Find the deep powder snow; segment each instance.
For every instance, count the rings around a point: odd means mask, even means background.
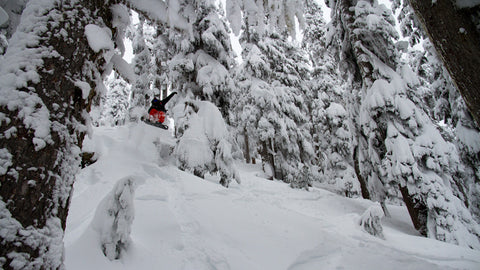
[[[405,207],[388,205],[392,218],[382,218],[384,241],[365,232],[359,224],[362,214],[375,203],[367,200],[345,198],[320,188],[312,188],[308,191],[293,189],[283,182],[266,180],[258,165],[237,164],[242,178],[242,184],[232,183],[228,189],[218,184],[218,177],[208,175],[205,180],[178,170],[165,153],[165,147],[175,143],[170,132],[141,124],[113,128],[107,127],[95,128],[91,139],[85,140],[84,151],[95,151],[98,158],[97,162],[81,171],[77,178],[69,214],[65,239],[67,269],[237,269],[279,270],[328,269],[480,269],[480,252],[419,236],[413,227]],[[136,177],[138,184],[133,198],[134,218],[131,228],[130,243],[119,260],[110,261],[102,252],[100,235],[93,222],[96,209],[104,197],[110,194],[116,183],[128,176]]]

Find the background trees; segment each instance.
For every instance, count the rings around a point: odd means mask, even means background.
[[[355,92],[360,98],[357,126],[358,153],[357,157],[360,170],[358,178],[365,180],[370,198],[383,202],[387,199],[401,197],[408,208],[413,224],[423,234],[445,241],[474,247],[478,246],[479,227],[471,215],[466,213],[466,205],[462,203],[458,192],[452,191],[451,186],[456,184],[455,175],[458,170],[458,155],[453,144],[444,139],[432,120],[428,116],[428,112],[417,92],[419,81],[411,72],[408,66],[399,63],[398,52],[393,43],[398,37],[393,27],[394,21],[386,7],[369,1],[335,1],[333,6],[338,33],[335,35],[342,40],[341,60],[347,61],[347,72],[353,72],[352,77],[360,83],[353,87]],[[457,232],[468,231],[475,237],[466,241]],[[384,211],[388,214],[383,204]]]

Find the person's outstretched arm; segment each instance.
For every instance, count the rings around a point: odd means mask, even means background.
[[[161,101],[164,106],[175,94],[177,94],[176,92],[172,92],[171,94],[166,97],[166,98]]]

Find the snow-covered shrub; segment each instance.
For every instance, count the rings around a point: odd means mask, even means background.
[[[173,109],[176,126],[176,133],[178,140],[174,153],[177,159],[179,168],[183,170],[189,171],[200,177],[204,177],[205,173],[220,173],[220,183],[227,188],[233,178],[240,184],[239,175],[234,165],[231,151],[232,147],[228,140],[229,136],[225,123],[219,110],[214,104],[206,101],[187,101],[183,103],[180,103]]]
[[[360,218],[359,224],[362,228],[364,230],[370,234],[374,236],[378,237],[382,239],[386,239],[385,238],[383,234],[383,228],[381,223],[381,219],[384,217],[384,213],[380,204],[380,203],[376,202],[375,204],[371,206],[364,212]]]
[[[92,223],[93,228],[99,233],[101,248],[106,257],[112,260],[119,259],[124,251],[126,251],[131,241],[130,237],[131,227],[134,217],[134,203],[133,205],[134,192],[139,183],[139,180],[132,176],[128,176],[119,180],[112,190],[101,202],[97,208],[94,219]]]
[[[290,186],[293,188],[306,189],[308,192],[308,187],[311,186],[312,179],[313,177],[309,167],[305,165],[303,165],[302,169],[298,172],[295,180],[290,182]]]

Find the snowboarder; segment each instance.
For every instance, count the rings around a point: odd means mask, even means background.
[[[166,103],[177,93],[175,92],[174,92],[172,93],[162,100],[158,100],[155,96],[151,103],[152,104],[148,111],[149,117],[148,115],[148,119],[146,123],[159,127],[166,129],[169,127],[163,124],[165,120],[167,111],[165,107]]]

